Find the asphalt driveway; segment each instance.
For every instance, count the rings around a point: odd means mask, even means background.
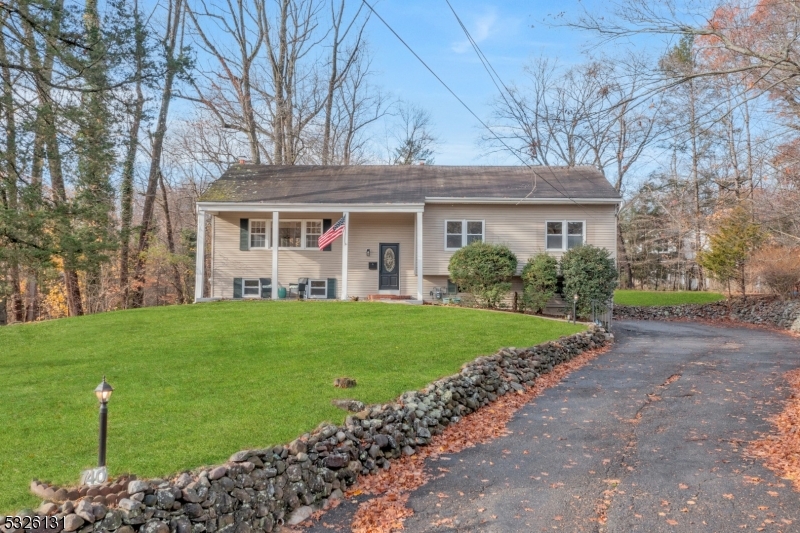
[[[430,462],[427,467],[438,477],[414,492],[408,501],[415,514],[405,521],[406,531],[483,531],[492,532],[577,531],[641,532],[676,531],[730,532],[739,531],[800,531],[800,493],[793,491],[791,485],[743,454],[744,445],[770,430],[765,418],[778,411],[790,391],[781,375],[800,366],[800,340],[788,336],[755,329],[723,328],[687,323],[639,322],[616,322],[617,345],[520,410],[509,425],[510,436]],[[328,512],[311,531],[348,530],[357,503],[348,502]]]

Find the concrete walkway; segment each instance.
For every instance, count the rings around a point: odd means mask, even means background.
[[[777,411],[790,392],[781,374],[800,366],[800,340],[761,330],[716,327],[685,323],[615,322],[616,346],[522,409],[509,425],[510,436],[429,463],[430,472],[438,477],[411,494],[409,505],[416,513],[405,522],[406,531],[475,531],[500,532],[565,531],[654,532],[699,531],[708,532],[761,531],[800,532],[800,493],[792,491],[791,485],[743,454],[744,445],[770,429],[765,419]],[[326,514],[310,531],[347,531],[358,502],[347,502]]]

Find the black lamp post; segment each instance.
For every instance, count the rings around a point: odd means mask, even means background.
[[[102,382],[96,388],[94,392],[100,403],[99,418],[99,440],[98,467],[102,467],[106,465],[106,452],[107,430],[107,403],[114,389],[106,382],[105,375]]]
[[[573,312],[572,316],[573,320],[573,324],[577,323],[576,322],[576,306],[578,299],[579,298],[577,293],[575,293],[573,299]]]

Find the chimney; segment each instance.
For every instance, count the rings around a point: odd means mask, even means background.
[[[425,164],[425,160],[417,160],[417,162],[416,162],[418,166],[424,166]]]
[[[238,163],[242,165],[251,163],[250,162],[250,160],[245,156],[239,156],[238,161]]]

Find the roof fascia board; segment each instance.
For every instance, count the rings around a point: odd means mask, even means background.
[[[437,197],[426,197],[425,202],[431,204],[621,204],[622,198],[566,198],[562,197],[556,198],[520,198],[516,199],[480,198],[481,197],[469,198]]]
[[[394,213],[409,213],[424,212],[424,204],[353,204],[333,203],[329,204],[311,203],[297,203],[271,204],[247,202],[205,202],[201,201],[197,203],[198,210],[222,212],[271,212],[275,211],[284,212],[335,212]]]

